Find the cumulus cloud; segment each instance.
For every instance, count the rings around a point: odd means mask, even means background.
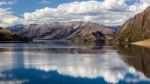
[[[79,1],[76,1],[68,3],[63,3],[59,5],[55,8],[46,7],[41,9],[36,9],[35,11],[31,12],[27,12],[23,14],[23,18],[19,18],[14,16],[10,14],[11,18],[11,20],[8,21],[11,22],[13,16],[14,17],[13,20],[19,21],[23,21],[19,23],[22,23],[26,24],[37,23],[45,23],[50,22],[73,21],[88,21],[100,23],[106,25],[120,25],[130,18],[134,16],[136,14],[142,11],[147,7],[150,5],[150,1],[148,0],[138,0],[133,2],[135,3],[129,4],[128,5],[127,0],[103,0],[105,1],[98,0],[91,0],[83,1],[77,0]],[[48,2],[51,0],[41,0],[44,2]]]
[[[99,23],[109,25],[114,25],[121,24],[128,19],[133,16],[137,13],[142,11],[143,10],[148,6],[149,6],[150,2],[149,0],[142,0],[131,5],[128,5],[126,2],[126,0],[112,0],[96,1],[93,0],[89,1],[83,1],[77,2],[79,1],[68,3],[60,4],[59,6],[55,8],[51,8],[47,7],[42,9],[38,9],[35,11],[31,13],[26,13],[23,15],[24,17],[25,22],[30,23],[38,22],[39,23],[43,22],[60,21],[90,21]]]
[[[0,19],[1,17],[0,22],[0,26],[4,27],[8,26],[22,22],[21,21],[21,19],[15,16],[13,16],[10,8],[5,8],[7,9],[0,8]]]

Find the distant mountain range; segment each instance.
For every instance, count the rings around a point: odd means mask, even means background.
[[[9,30],[23,36],[26,36],[32,39],[43,39],[60,40],[66,40],[83,41],[96,41],[100,39],[103,40],[108,40],[113,39],[114,30],[103,25],[97,23],[87,22],[51,22],[53,23],[39,24],[22,25],[21,24],[8,27]]]

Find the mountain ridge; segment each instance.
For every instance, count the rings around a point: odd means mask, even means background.
[[[87,22],[75,21],[77,22],[56,22],[41,24],[34,24],[26,25],[22,25],[19,27],[14,26],[8,27],[8,29],[21,35],[29,37],[33,39],[44,39],[59,40],[63,40],[61,39],[68,40],[86,40],[95,41],[99,39],[108,40],[113,38],[113,36],[114,30],[106,27],[103,25],[97,23]],[[20,31],[16,31],[16,29],[18,30]],[[19,28],[21,29],[18,29]]]

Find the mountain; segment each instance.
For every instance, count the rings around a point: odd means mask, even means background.
[[[19,31],[23,30],[24,26],[25,25],[19,24],[11,26],[8,28],[10,31],[16,32],[20,32]]]
[[[117,31],[120,27],[120,25],[115,25],[117,26],[104,26],[106,27]]]
[[[103,25],[97,24],[98,23],[84,22],[53,22],[51,23],[39,24],[35,24],[25,25],[20,27],[12,26],[7,28],[13,32],[15,32],[23,36],[25,36],[29,37],[33,39],[44,39],[61,40],[65,40],[67,39],[75,41],[95,41],[100,39],[105,40],[109,40],[113,38],[113,35],[114,31],[112,29],[108,28]],[[15,31],[18,30],[20,31]]]
[[[25,37],[23,37],[17,34],[12,32],[8,29],[6,28],[1,28],[0,26],[0,42],[9,41],[28,41],[29,39]]]
[[[0,27],[0,33],[4,33],[5,35],[5,33],[9,34],[13,33],[8,29]]]
[[[126,22],[121,26],[121,28],[118,33],[115,39],[115,41],[119,42],[120,43],[130,43],[138,41],[145,40],[150,38],[150,7],[147,8],[142,12],[136,15],[132,18]]]

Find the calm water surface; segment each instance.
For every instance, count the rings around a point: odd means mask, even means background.
[[[106,46],[82,45],[72,44],[68,42],[50,41],[44,41],[46,42],[38,41],[40,42],[24,43],[0,43],[0,84],[84,84],[95,84],[110,83],[117,84],[115,83],[124,84],[129,83],[129,84],[133,83],[137,84],[137,83],[141,84],[145,83],[149,84],[150,82],[150,49],[143,48],[134,46],[121,46],[123,47]]]

